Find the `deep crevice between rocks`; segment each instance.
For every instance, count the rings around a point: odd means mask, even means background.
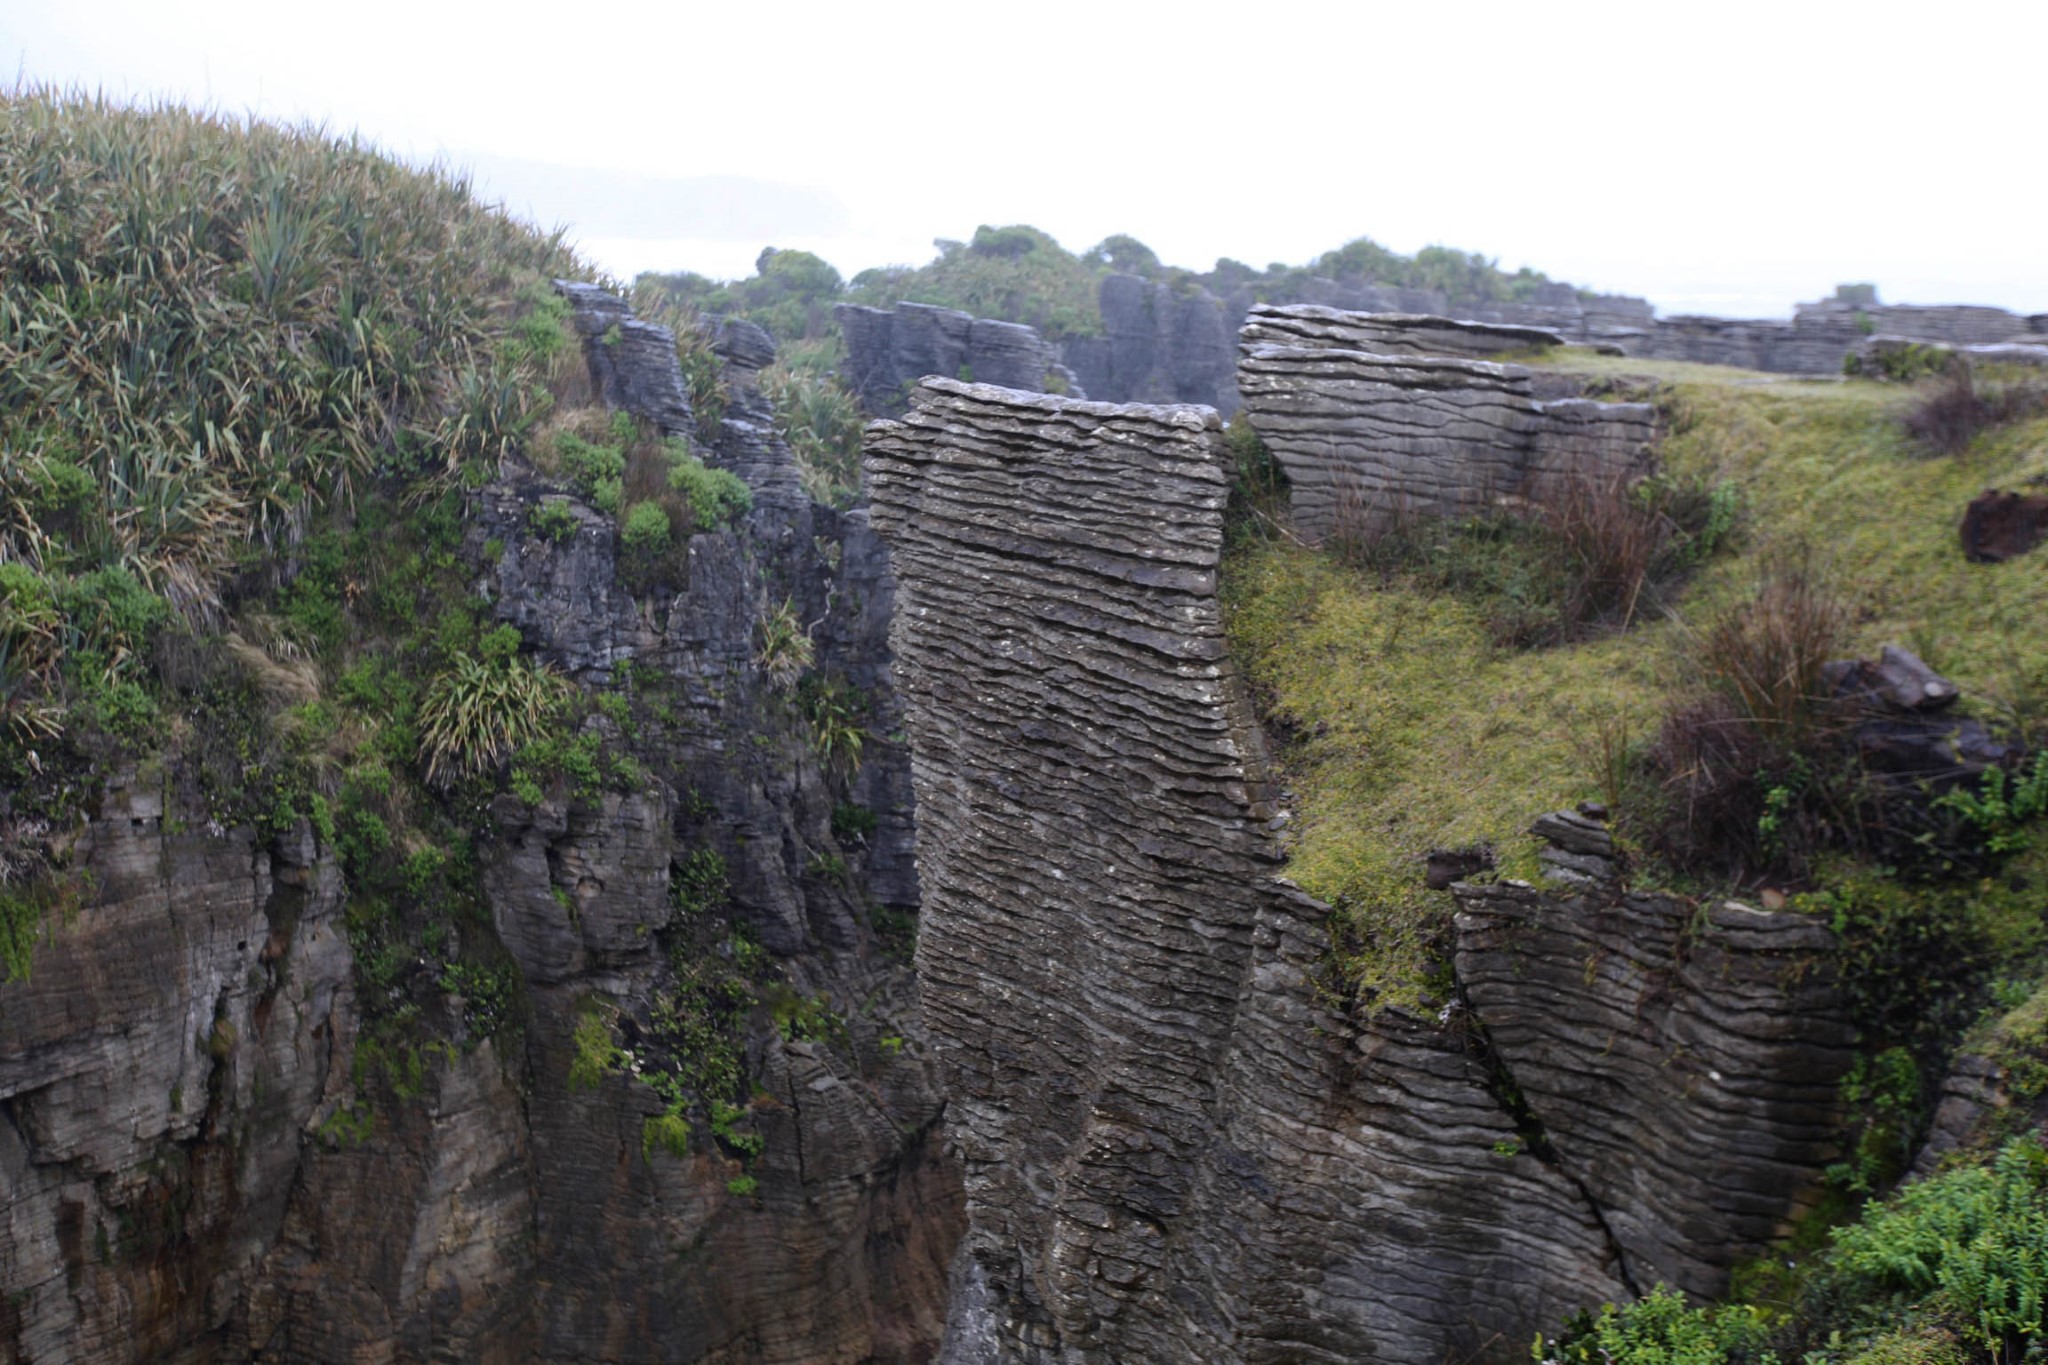
[[[1484,1089],[1512,1123],[1523,1151],[1537,1159],[1571,1185],[1593,1218],[1610,1253],[1617,1275],[1632,1297],[1640,1299],[1645,1294],[1630,1267],[1628,1256],[1615,1234],[1605,1212],[1584,1181],[1563,1162],[1542,1121],[1527,1100],[1507,1064],[1492,1043],[1488,1029],[1468,996],[1461,978],[1454,983],[1454,997],[1466,1053],[1482,1068]]]

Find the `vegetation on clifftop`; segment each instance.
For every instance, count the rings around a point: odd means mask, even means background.
[[[1370,1008],[1439,1006],[1448,990],[1449,894],[1425,888],[1424,859],[1435,849],[1484,850],[1499,875],[1537,878],[1533,815],[1588,799],[1608,805],[1634,881],[1696,896],[1763,897],[1825,918],[1838,936],[1844,982],[1865,1053],[1842,1089],[1850,1120],[1829,1203],[1806,1218],[1784,1256],[1742,1273],[1731,1306],[1701,1310],[1668,1293],[1582,1319],[1538,1358],[1626,1363],[2017,1361],[2039,1335],[2047,1249],[2040,1150],[2024,1143],[1880,1203],[1829,1241],[1826,1228],[1894,1185],[1917,1148],[1949,1058],[1963,1045],[2002,1061],[2021,1117],[2048,1092],[2041,1056],[2048,943],[2048,785],[2026,764],[1935,803],[1942,828],[1881,829],[1819,709],[1817,663],[1904,644],[1961,687],[1966,710],[2021,746],[2048,743],[2048,581],[2034,555],[1991,566],[1966,561],[1955,528],[1975,493],[2048,476],[2048,422],[2035,417],[1985,428],[1953,455],[1935,456],[1909,423],[1928,396],[1874,383],[1818,383],[1572,353],[1549,361],[1601,384],[1656,382],[1673,429],[1662,447],[1662,477],[1704,490],[1732,489],[1739,509],[1651,610],[1573,630],[1557,614],[1569,595],[1545,563],[1546,517],[1400,527],[1389,537],[1310,550],[1285,533],[1283,503],[1248,432],[1231,433],[1243,476],[1222,582],[1231,645],[1275,731],[1293,804],[1289,874],[1332,905],[1332,982]],[[1670,764],[1673,741],[1717,697],[1714,725],[1755,730],[1729,828],[1689,840],[1693,775]],[[1743,698],[1745,678],[1779,689]]]
[[[1561,363],[1595,374],[1650,374],[1667,384],[1676,427],[1662,451],[1666,477],[1738,490],[1743,517],[1728,546],[1699,563],[1663,612],[1638,614],[1628,628],[1530,649],[1501,627],[1556,603],[1541,577],[1509,573],[1517,548],[1489,524],[1437,527],[1433,558],[1359,568],[1338,553],[1311,550],[1253,518],[1242,522],[1222,578],[1231,642],[1268,714],[1282,731],[1300,811],[1290,867],[1307,888],[1340,907],[1348,977],[1391,1002],[1421,1000],[1447,898],[1421,888],[1421,862],[1431,849],[1488,845],[1504,870],[1530,873],[1536,841],[1523,831],[1534,812],[1592,798],[1612,803],[1646,873],[1646,829],[1669,813],[1642,765],[1671,706],[1702,686],[1701,640],[1751,599],[1779,556],[1799,546],[1844,606],[1833,658],[1874,654],[1883,643],[1903,643],[1961,686],[1967,705],[1996,725],[2040,739],[2048,722],[2048,580],[2029,562],[1981,566],[1964,561],[1954,532],[1964,504],[1985,485],[2012,486],[2048,470],[2048,421],[1997,428],[1954,459],[1927,459],[1898,421],[1907,397],[1879,385],[1769,381],[1702,367],[1576,356]],[[1678,886],[1709,890],[1694,868],[1666,868]],[[1749,888],[1776,874],[1769,865],[1739,870]]]
[[[0,434],[0,988],[34,972],[36,953],[91,901],[92,883],[71,852],[106,792],[126,786],[163,811],[167,837],[253,829],[260,843],[311,844],[339,870],[354,977],[350,1096],[317,1133],[325,1143],[365,1141],[390,1110],[431,1093],[436,1063],[497,1040],[503,1061],[531,1006],[522,972],[496,933],[485,863],[520,810],[552,805],[591,819],[632,798],[658,806],[689,787],[678,756],[702,736],[669,674],[628,664],[576,680],[541,662],[490,596],[502,560],[604,530],[617,549],[616,584],[644,599],[672,598],[686,578],[690,535],[735,526],[752,510],[751,489],[692,443],[595,404],[583,344],[551,279],[593,276],[556,241],[473,201],[464,183],[320,133],[29,91],[0,106]],[[762,1150],[746,1119],[746,1039],[793,1011],[816,1033],[839,1018],[822,999],[777,987],[781,969],[734,924],[720,854],[707,841],[679,867],[668,918],[655,915],[648,998],[604,1003],[568,1031],[578,1083],[624,1072],[662,1097],[643,1154],[683,1153],[693,1121],[744,1163]],[[788,683],[809,706],[763,701],[753,742],[798,767],[812,749],[842,779],[857,765],[866,701],[838,676],[812,676],[809,634]],[[726,404],[725,367],[693,312],[669,310],[702,441],[716,439]],[[813,402],[819,464],[845,489],[846,420],[825,395]],[[678,804],[705,841],[721,833],[693,790]],[[475,519],[507,501],[523,510],[485,536]],[[541,887],[575,921],[574,884]],[[632,1046],[595,1045],[615,1023],[634,1032]]]

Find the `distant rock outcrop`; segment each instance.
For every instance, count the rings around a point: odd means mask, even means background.
[[[1527,369],[1483,360],[1416,354],[1389,355],[1367,348],[1391,331],[1402,344],[1420,344],[1435,334],[1455,339],[1498,335],[1441,322],[1426,326],[1410,318],[1391,325],[1371,315],[1263,306],[1253,310],[1244,330],[1239,384],[1248,419],[1287,473],[1295,530],[1313,539],[1400,510],[1444,516],[1477,510],[1541,477],[1566,474],[1620,476],[1644,468],[1657,430],[1656,412],[1647,404],[1605,404],[1583,399],[1538,400]]]
[[[910,389],[923,377],[935,376],[1086,397],[1082,383],[1063,362],[1057,350],[1026,325],[972,317],[966,313],[924,304],[900,303],[889,309],[843,304],[834,307],[846,344],[840,377],[870,415],[887,416],[903,412]]]
[[[1110,274],[1101,281],[1098,297],[1104,332],[1098,337],[1069,337],[1062,344],[1062,356],[1092,397],[1117,402],[1202,404],[1229,415],[1240,405],[1235,385],[1234,337],[1241,314],[1199,286],[1180,288],[1126,274]]]
[[[1916,343],[1961,346],[2021,341],[2040,336],[2039,321],[1994,308],[1973,306],[1856,305],[1835,300],[1799,305],[1791,319],[1738,319],[1683,315],[1659,319],[1636,335],[1614,337],[1628,355],[1732,366],[1778,373],[1838,374],[1846,358],[1869,336],[1880,334]]]
[[[1534,328],[1566,343],[1590,345],[1633,356],[1724,365],[1781,373],[1837,374],[1851,349],[1872,333],[1888,333],[1921,343],[1974,347],[2006,343],[2048,345],[2048,316],[2025,317],[1989,307],[1887,305],[1829,300],[1799,306],[1791,319],[1740,319],[1684,315],[1660,318],[1645,299],[1598,294],[1547,281],[1515,299],[1458,297],[1433,289],[1315,278],[1292,280],[1280,295],[1260,295],[1220,274],[1171,282],[1124,274],[1106,274],[1098,287],[1103,334],[1065,338],[1060,354],[1097,400],[1120,402],[1192,402],[1208,404],[1229,418],[1240,406],[1234,371],[1237,334],[1261,303],[1355,313],[1415,315],[1454,324],[1412,348],[1385,334],[1374,351],[1460,355],[1490,355],[1483,328]],[[1449,333],[1472,328],[1456,343]]]
[[[1571,1307],[1667,1281],[1711,1294],[1815,1183],[1825,1160],[1835,1084],[1850,1058],[1824,961],[1828,933],[1810,918],[1729,907],[1702,917],[1674,899],[1622,896],[1589,821],[1564,830],[1585,881],[1566,899],[1511,884],[1463,893],[1455,961],[1472,983],[1441,1016],[1338,1010],[1324,975],[1326,909],[1279,878],[1261,743],[1225,652],[1216,588],[1227,477],[1217,418],[1205,409],[1101,405],[931,379],[916,389],[906,418],[870,427],[866,476],[900,584],[893,638],[913,755],[924,907],[917,957],[928,1030],[945,1074],[949,1127],[966,1161],[969,1213],[943,1359],[954,1362],[1508,1360]]]

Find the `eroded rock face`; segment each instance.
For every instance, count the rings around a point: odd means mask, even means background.
[[[1763,911],[1733,903],[1698,909],[1675,897],[1596,887],[1566,898],[1506,883],[1459,886],[1455,965],[1464,1000],[1564,1172],[1588,1194],[1620,1248],[1632,1284],[1643,1290],[1660,1281],[1703,1297],[1725,1293],[1729,1270],[1781,1232],[1791,1211],[1817,1194],[1817,1176],[1838,1153],[1839,1083],[1853,1059],[1855,1041],[1828,961],[1833,939],[1825,925],[1801,913]]]
[[[483,1039],[465,1034],[460,999],[441,996],[429,1043],[408,1061],[368,1055],[338,869],[306,829],[264,845],[248,829],[214,829],[162,774],[119,774],[73,850],[95,890],[36,950],[30,978],[0,983],[0,1359],[12,1361],[925,1361],[936,1350],[963,1201],[901,929],[917,911],[908,751],[899,743],[886,637],[895,584],[866,516],[812,506],[752,379],[773,348],[743,323],[719,332],[732,397],[721,432],[696,429],[667,333],[640,325],[610,297],[566,287],[599,391],[748,481],[755,507],[740,526],[692,537],[685,583],[636,595],[619,582],[613,522],[526,470],[479,491],[466,534],[480,589],[550,665],[591,685],[616,680],[629,662],[665,699],[634,748],[647,777],[630,792],[496,799],[476,848],[489,927],[463,922],[450,933],[494,933],[520,971],[524,1024]],[[676,868],[708,850],[721,859],[729,891],[699,914],[759,945],[788,999],[827,1004],[840,1023],[824,1037],[785,1036],[764,1005],[746,1023],[737,1136],[761,1143],[738,1189],[741,1162],[697,1123],[686,1156],[649,1145],[642,1125],[665,1101],[625,1070],[578,1089],[567,1081],[579,1011],[604,1008],[629,1041],[675,978]],[[784,605],[812,639],[816,665],[855,688],[869,734],[856,772],[827,768],[759,658],[762,614]],[[531,534],[528,516],[543,496],[568,501],[577,530],[559,544]],[[873,819],[866,833],[834,833],[840,806]]]
[[[352,1005],[351,954],[340,928],[341,882],[305,832],[262,849],[248,830],[208,829],[156,773],[117,773],[73,855],[94,886],[88,899],[35,950],[30,977],[0,986],[0,1357],[24,1362],[169,1359],[214,1330],[252,1281],[252,1261],[279,1238],[306,1128],[315,1124],[337,1068],[344,1069]]]
[[[1444,516],[1476,511],[1549,475],[1619,478],[1644,470],[1657,432],[1655,411],[1647,404],[1609,404],[1580,399],[1539,400],[1529,370],[1478,359],[1371,351],[1388,327],[1370,315],[1347,315],[1323,309],[1258,308],[1245,327],[1239,381],[1248,419],[1288,474],[1294,529],[1312,539],[1399,512]],[[1426,344],[1440,334],[1455,340],[1484,334],[1446,324],[1405,323],[1394,329],[1401,344]]]
[[[1807,921],[1726,911],[1702,931],[1679,904],[1646,900],[1619,914],[1611,886],[1568,900],[1513,887],[1475,893],[1458,927],[1456,959],[1475,987],[1441,1017],[1340,1014],[1319,975],[1326,910],[1278,878],[1258,743],[1225,656],[1215,591],[1226,483],[1215,415],[1205,410],[1079,403],[948,381],[926,381],[903,420],[870,427],[866,473],[900,583],[894,638],[914,759],[925,910],[918,960],[928,1029],[945,1071],[949,1127],[966,1162],[969,1229],[956,1270],[947,1361],[1401,1361],[1519,1358],[1529,1334],[1576,1306],[1670,1279],[1713,1289],[1735,1249],[1752,1247],[1819,1177],[1841,1027],[1822,974],[1788,985],[1823,947]],[[1583,1097],[1592,1086],[1621,1110],[1546,1127],[1545,1107]],[[1658,1159],[1632,1166],[1628,1142],[1646,1143],[1698,1170],[1662,1189]],[[1587,1001],[1588,1030],[1545,1033],[1560,994]],[[1522,1100],[1517,1060],[1529,1068],[1544,1104]],[[1726,1210],[1712,1202],[1714,1178],[1739,1191]],[[1625,1027],[1613,1057],[1588,1043]],[[1588,983],[1587,954],[1612,960]]]
[[[846,338],[842,377],[870,415],[887,416],[902,413],[912,386],[925,376],[941,376],[1037,391],[1049,390],[1086,398],[1080,379],[1063,362],[1058,350],[1027,325],[975,318],[966,313],[925,304],[899,303],[889,310],[841,303],[833,309]]]

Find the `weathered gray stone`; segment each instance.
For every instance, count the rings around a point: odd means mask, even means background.
[[[969,1216],[944,1358],[952,1362],[1506,1360],[1571,1307],[1665,1279],[1711,1289],[1819,1179],[1846,1042],[1814,921],[1724,908],[1698,928],[1688,906],[1668,898],[1556,900],[1513,886],[1462,891],[1456,957],[1472,984],[1439,1020],[1388,1009],[1356,1020],[1332,1012],[1320,975],[1325,910],[1277,878],[1260,744],[1223,651],[1215,584],[1227,483],[1214,415],[1199,409],[1102,405],[934,380],[919,386],[905,419],[870,427],[867,469],[876,518],[900,576],[895,639],[918,798],[925,913],[918,955],[929,1033],[945,1068],[950,1127],[966,1161]],[[1549,1117],[1564,1084],[1598,1091],[1616,1114]],[[1606,847],[1594,821],[1570,814],[1549,822],[1580,848]],[[1554,1020],[1559,999],[1583,997],[1588,1025]],[[1666,1152],[1698,1164],[1663,1191]],[[1632,1165],[1624,1140],[1659,1148]]]
[[[1036,391],[1054,391],[1077,397],[1087,397],[1074,373],[1063,364],[1057,350],[1030,327],[923,304],[898,303],[891,310],[844,304],[834,306],[846,344],[840,375],[871,416],[890,416],[903,412],[909,390],[923,377],[936,375]]]
[[[962,1214],[959,1167],[942,1139],[942,1101],[901,939],[880,930],[878,904],[906,920],[916,908],[908,754],[897,740],[885,634],[894,581],[865,519],[811,506],[752,379],[773,352],[757,328],[721,328],[733,419],[715,436],[689,424],[674,349],[603,296],[568,288],[599,392],[748,481],[756,510],[741,526],[691,537],[686,583],[664,600],[637,599],[618,582],[614,521],[569,497],[577,530],[557,546],[530,531],[531,508],[565,494],[517,467],[475,495],[464,548],[496,610],[548,664],[597,682],[631,659],[664,700],[631,748],[648,778],[635,792],[496,799],[477,839],[486,911],[523,981],[524,1025],[487,1040],[465,1036],[459,998],[429,991],[419,1004],[431,1026],[366,1052],[337,869],[303,828],[264,847],[250,830],[212,828],[165,777],[118,776],[71,848],[95,890],[37,951],[29,979],[0,983],[0,1360],[75,1361],[924,1361],[936,1347]],[[751,1196],[727,1188],[741,1165],[698,1127],[687,1158],[647,1148],[641,1125],[664,1101],[627,1073],[580,1091],[567,1084],[574,1020],[593,1003],[644,1030],[654,993],[675,983],[673,869],[707,849],[725,860],[730,903],[702,913],[769,952],[775,989],[830,1004],[845,1028],[830,1044],[785,1040],[765,1005],[742,1021],[748,1082],[738,1129],[763,1139]],[[762,616],[785,602],[812,635],[816,667],[861,688],[869,737],[857,773],[830,773],[759,661]],[[868,842],[835,837],[834,808],[858,800],[878,821]],[[385,1079],[415,1046],[416,1079],[401,1092]],[[450,936],[491,932],[453,915]]]
[[[1555,331],[1533,327],[1459,320],[1426,314],[1353,312],[1311,305],[1278,306],[1253,306],[1239,334],[1242,344],[1361,350],[1375,353],[1483,358],[1563,345],[1565,338]]]
[[[1674,896],[1602,893],[1563,899],[1510,883],[1459,886],[1455,967],[1466,1000],[1561,1166],[1592,1200],[1625,1256],[1629,1281],[1642,1290],[1659,1281],[1705,1297],[1724,1293],[1729,1270],[1776,1237],[1793,1208],[1819,1198],[1825,1166],[1838,1155],[1838,1085],[1854,1057],[1854,1037],[1832,969],[1832,937],[1824,924],[1798,912],[1762,912],[1730,902],[1701,910]]]
[[[1350,346],[1276,344],[1260,338],[1294,332],[1335,338],[1368,335],[1376,324],[1317,311],[1261,308],[1247,325],[1239,379],[1249,421],[1287,472],[1295,531],[1313,540],[1400,511],[1441,516],[1471,513],[1548,476],[1621,479],[1646,470],[1657,429],[1655,410],[1644,404],[1604,404],[1582,399],[1538,400],[1526,368],[1467,358],[1382,354]]]
[[[573,324],[582,341],[594,386],[607,406],[644,416],[665,435],[690,435],[695,427],[692,412],[677,362],[674,335],[668,328],[638,319],[622,299],[594,285],[558,279],[554,287],[571,306]]]

